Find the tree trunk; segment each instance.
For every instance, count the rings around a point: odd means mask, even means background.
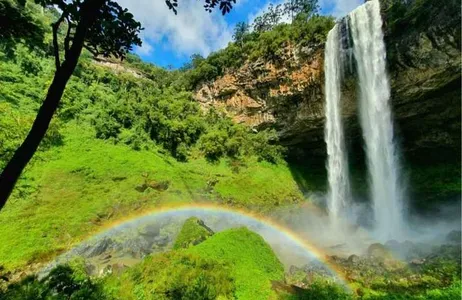
[[[66,85],[75,67],[75,66],[70,65],[65,68],[63,63],[63,67],[56,71],[53,81],[50,87],[46,98],[39,110],[36,118],[26,138],[20,147],[15,152],[13,156],[4,169],[0,176],[0,209],[4,206],[15,185],[23,170],[34,154],[46,133],[52,118],[57,108],[64,91]]]
[[[82,50],[87,31],[93,24],[100,9],[106,0],[91,0],[86,2],[82,5],[80,21],[77,26],[72,45],[67,54],[65,60],[60,67],[56,70],[52,83],[49,88],[46,98],[39,110],[36,118],[25,140],[17,150],[0,175],[0,210],[3,208],[14,187],[22,172],[33,156],[46,133],[52,118],[59,104],[67,83],[71,76],[76,66]]]

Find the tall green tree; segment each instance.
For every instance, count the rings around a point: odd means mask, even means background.
[[[319,9],[318,0],[290,0],[284,4],[284,9],[283,7],[284,14],[289,16],[290,17],[292,21],[298,16],[303,15],[306,19],[317,13]]]
[[[93,55],[112,56],[123,59],[131,49],[133,45],[141,45],[141,41],[138,35],[142,29],[141,24],[135,20],[132,14],[112,0],[34,0],[44,7],[58,7],[62,14],[52,25],[53,37],[53,46],[56,68],[54,77],[30,131],[24,141],[7,164],[0,175],[0,209],[3,208],[23,170],[33,156],[44,137],[50,124],[51,120],[59,105],[67,83],[75,69],[83,48],[89,50]],[[210,12],[217,6],[224,15],[229,12],[236,0],[205,0],[204,9]],[[58,32],[61,26],[65,26],[66,32],[64,39],[64,49],[59,49]],[[166,0],[167,6],[176,14],[179,0]]]
[[[249,32],[249,26],[247,23],[243,22],[238,22],[240,23],[237,23],[234,29],[233,38],[236,43],[241,45],[242,47],[242,44],[246,36]]]
[[[252,25],[253,25],[253,29],[257,32],[263,32],[271,30],[275,26],[280,23],[281,20],[284,12],[281,4],[276,5],[270,4],[266,12],[256,18],[255,19]]]

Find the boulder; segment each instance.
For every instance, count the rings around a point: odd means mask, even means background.
[[[462,232],[459,230],[454,230],[447,234],[446,238],[446,242],[454,244],[461,244],[462,236]]]
[[[157,181],[152,181],[148,183],[147,186],[158,191],[164,191],[168,189],[170,184],[170,181],[163,181],[155,182]]]
[[[354,254],[349,256],[347,261],[352,264],[355,264],[359,262],[360,260],[359,256],[358,256]]]
[[[377,258],[384,259],[388,259],[392,258],[392,255],[390,251],[387,247],[380,243],[374,243],[369,246],[367,250],[367,254],[372,257]]]
[[[188,248],[188,247],[196,245],[207,239],[209,237],[213,235],[214,233],[210,228],[205,225],[203,221],[195,217],[191,217],[186,220],[180,232],[179,233],[173,246],[174,249]]]
[[[410,265],[415,266],[419,266],[423,265],[426,261],[426,259],[422,258],[424,259],[413,259],[410,261]]]

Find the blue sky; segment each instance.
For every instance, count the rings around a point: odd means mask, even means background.
[[[249,23],[266,9],[270,3],[277,4],[282,3],[286,0],[237,0],[237,4],[229,14],[223,17],[219,12],[206,13],[202,7],[204,0],[179,0],[179,7],[177,16],[168,10],[164,0],[118,0],[122,7],[127,7],[142,24],[145,29],[141,35],[143,46],[134,50],[142,59],[163,67],[171,66],[177,68],[188,62],[191,55],[197,53],[206,56],[211,52],[225,47],[232,40],[232,31],[236,23],[244,21]],[[342,16],[361,4],[365,0],[319,0],[322,14],[330,14],[337,17]]]

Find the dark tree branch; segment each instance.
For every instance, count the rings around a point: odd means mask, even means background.
[[[59,19],[52,25],[53,33],[53,46],[54,50],[55,62],[56,70],[58,70],[59,69],[61,65],[60,60],[59,48],[58,39],[58,31],[59,27],[63,20],[64,20],[65,16],[64,11],[63,13]]]
[[[101,54],[96,51],[96,50],[85,44],[84,45],[83,47],[87,50],[95,57],[96,57]]]
[[[67,59],[69,51],[70,46],[70,42],[71,38],[70,36],[72,27],[72,25],[68,16],[66,16],[67,24],[68,26],[66,36],[64,40],[65,54],[65,59]]]

